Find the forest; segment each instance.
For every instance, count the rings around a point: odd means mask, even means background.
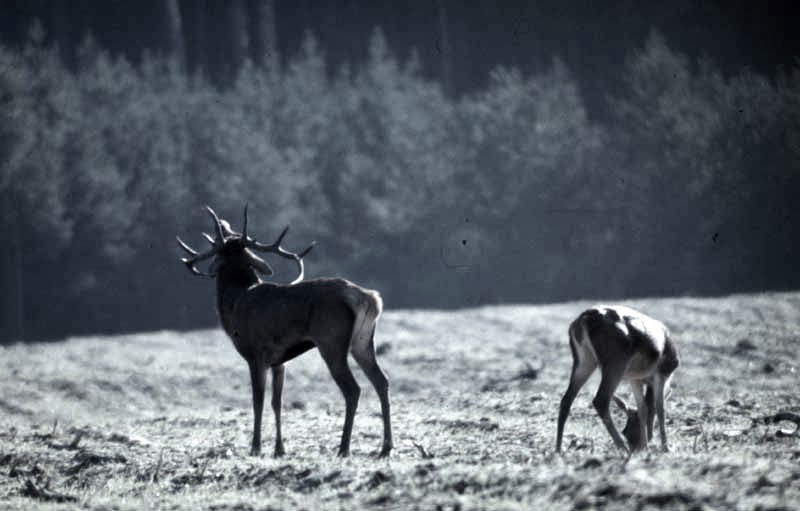
[[[398,27],[370,26],[358,49],[331,52],[315,30],[296,30],[297,48],[280,43],[287,7],[267,2],[230,2],[241,7],[214,14],[211,1],[203,14],[175,0],[145,3],[162,23],[146,33],[152,44],[122,46],[70,17],[54,14],[62,2],[33,2],[43,15],[27,18],[0,44],[0,230],[5,244],[0,256],[0,342],[54,338],[83,333],[196,328],[215,324],[212,282],[191,276],[180,262],[176,235],[198,247],[211,226],[202,206],[209,204],[236,227],[248,202],[251,233],[268,243],[287,225],[292,226],[285,245],[300,249],[315,239],[319,245],[305,258],[308,276],[339,275],[381,291],[388,308],[451,308],[487,304],[656,296],[707,295],[797,288],[800,169],[800,64],[766,70],[683,49],[654,24],[625,41],[617,72],[600,75],[592,89],[593,70],[574,65],[580,44],[565,53],[538,51],[531,64],[513,60],[492,66],[481,80],[467,81],[461,59],[456,7],[440,2],[427,23],[454,38],[441,37],[438,54],[395,47],[387,35]],[[227,20],[229,29],[204,41],[199,15]],[[277,280],[292,280],[291,267],[278,264]]]

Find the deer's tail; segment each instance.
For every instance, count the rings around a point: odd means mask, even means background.
[[[375,325],[382,311],[383,305],[382,299],[379,293],[373,290],[361,290],[352,288],[348,298],[349,304],[354,313],[354,320],[350,343],[351,349],[358,349],[362,347],[367,343],[371,342]]]

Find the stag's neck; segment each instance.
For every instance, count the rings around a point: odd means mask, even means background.
[[[235,306],[238,301],[252,285],[259,283],[260,280],[254,271],[250,268],[223,268],[220,269],[217,278],[217,307],[221,323],[224,329],[229,336],[233,337],[236,330],[236,323],[234,314]]]

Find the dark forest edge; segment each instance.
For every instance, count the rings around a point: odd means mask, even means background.
[[[311,35],[279,72],[245,61],[234,83],[224,88],[185,72],[173,59],[150,55],[135,65],[87,41],[78,52],[75,72],[64,66],[56,47],[44,44],[42,31],[34,29],[25,47],[0,47],[0,202],[5,248],[0,254],[0,340],[52,338],[69,334],[212,326],[213,286],[189,277],[178,261],[173,235],[210,229],[200,206],[210,204],[236,225],[245,201],[251,204],[251,230],[267,240],[291,223],[290,243],[320,242],[307,263],[309,276],[339,274],[381,291],[388,307],[457,307],[488,303],[685,294],[798,288],[800,277],[795,269],[800,211],[794,200],[800,190],[800,66],[771,79],[748,70],[726,77],[708,60],[696,62],[669,47],[656,32],[628,58],[619,92],[608,98],[610,118],[591,122],[573,75],[557,58],[547,71],[527,76],[510,67],[493,70],[487,87],[458,99],[444,93],[440,84],[423,76],[416,61],[399,62],[378,30],[371,39],[366,63],[333,69]]]

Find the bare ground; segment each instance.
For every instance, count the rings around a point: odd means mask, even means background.
[[[567,384],[571,361],[566,334],[567,324],[590,303],[488,307],[458,311],[387,311],[381,320],[378,336],[379,359],[390,380],[396,447],[388,461],[375,459],[381,432],[378,399],[363,374],[353,368],[363,390],[349,459],[336,459],[344,402],[315,351],[289,363],[283,404],[287,457],[270,458],[273,427],[270,413],[265,413],[263,457],[247,456],[252,424],[248,373],[244,364],[220,330],[67,339],[61,343],[0,346],[0,509],[195,509],[222,510],[391,508],[456,510],[479,509],[800,509],[800,440],[790,422],[766,424],[762,419],[781,411],[799,412],[800,293],[739,295],[715,299],[677,298],[625,302],[668,323],[683,357],[666,410],[670,453],[661,453],[657,446],[626,460],[615,449],[590,404],[598,379],[593,376],[576,401],[565,431],[565,454],[553,455],[558,402]]]

